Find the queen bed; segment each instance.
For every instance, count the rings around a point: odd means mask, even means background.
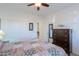
[[[58,46],[47,42],[37,41],[28,42],[30,41],[24,41],[9,43],[5,43],[1,41],[0,42],[0,56],[67,56],[66,52],[63,50],[64,49]]]

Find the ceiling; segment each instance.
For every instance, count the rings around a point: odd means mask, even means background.
[[[37,9],[34,7],[30,7],[26,6],[29,4],[27,3],[0,3],[0,12],[9,13],[14,13],[25,14],[29,14],[27,13],[32,14],[39,14],[44,16],[55,13],[67,8],[71,7],[75,5],[79,5],[79,4],[75,4],[69,3],[71,4],[67,3],[47,3],[51,6],[49,7],[41,7],[41,8],[38,12]]]

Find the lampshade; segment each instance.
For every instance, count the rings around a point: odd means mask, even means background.
[[[0,36],[2,36],[6,34],[1,30],[0,31]]]
[[[0,40],[3,40],[5,34],[1,29],[0,32]]]

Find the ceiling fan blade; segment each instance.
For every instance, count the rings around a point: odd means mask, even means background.
[[[35,4],[33,3],[29,4],[26,6],[31,6]]]
[[[50,6],[46,3],[42,3],[43,6],[48,7]]]
[[[37,7],[38,12],[40,9],[40,7]]]

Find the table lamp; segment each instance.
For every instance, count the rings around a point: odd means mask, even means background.
[[[1,30],[0,31],[0,39],[1,41],[4,37],[5,33]]]

